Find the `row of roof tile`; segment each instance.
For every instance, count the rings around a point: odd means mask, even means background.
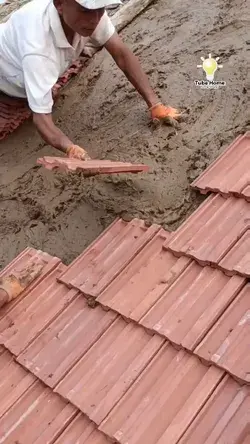
[[[241,387],[231,378],[215,367],[206,367],[196,358],[183,351],[177,351],[169,344],[165,343],[155,355],[150,364],[98,428],[70,403],[54,392],[15,362],[9,352],[0,347],[0,375],[1,379],[0,390],[1,403],[0,414],[0,442],[6,444],[35,444],[106,444],[110,442],[107,435],[121,443],[173,444],[177,443],[184,444],[249,444],[250,426],[249,418],[250,404],[249,387]],[[81,409],[84,392],[78,386],[78,392],[71,392],[80,399]]]
[[[248,302],[250,288],[245,278],[240,276],[226,276],[222,271],[208,267],[203,267],[186,257],[177,258],[163,247],[167,237],[172,243],[168,233],[156,226],[148,228],[138,219],[128,223],[118,220],[77,260],[68,268],[51,257],[50,263],[55,265],[45,277],[18,302],[13,304],[0,320],[0,342],[18,357],[57,317],[58,331],[53,334],[58,335],[64,321],[60,316],[63,311],[63,319],[68,316],[78,322],[81,313],[86,322],[92,322],[92,318],[86,316],[86,305],[81,299],[80,292],[97,299],[104,307],[113,310],[105,316],[114,322],[115,312],[126,318],[137,322],[153,334],[159,334],[173,343],[197,354],[209,362],[214,362],[236,377],[245,381],[249,380],[248,374],[249,356],[246,352],[248,345],[249,317]],[[27,250],[15,264],[15,266],[26,257],[30,257],[32,250]],[[73,335],[78,331],[74,323],[72,331]],[[236,359],[235,348],[238,344],[238,359]],[[52,350],[47,349],[48,358]],[[81,331],[84,324],[81,318]],[[51,338],[52,329],[48,334]],[[42,341],[48,343],[48,338]],[[74,350],[78,351],[75,343]]]
[[[241,275],[228,276],[219,269],[208,266],[203,267],[187,256],[176,257],[168,250],[178,237],[178,231],[171,236],[162,229],[158,230],[153,237],[133,258],[125,240],[121,242],[122,230],[117,233],[118,227],[122,227],[119,220],[91,247],[76,260],[59,279],[71,288],[79,289],[86,297],[93,297],[106,308],[112,309],[126,318],[137,322],[154,333],[158,333],[176,345],[198,354],[209,362],[212,361],[226,369],[237,378],[247,381],[247,370],[250,363],[249,355],[246,351],[249,344],[248,339],[249,321],[247,299],[250,289],[247,279]],[[237,344],[241,363],[233,362],[234,348]],[[101,285],[101,271],[105,277],[105,284]],[[133,239],[127,227],[127,239]],[[98,245],[101,245],[101,255],[99,258]],[[129,264],[126,255],[131,255]],[[217,342],[213,339],[216,330]],[[113,242],[110,241],[113,231]],[[121,261],[112,259],[119,257]],[[116,273],[119,266],[120,274]]]

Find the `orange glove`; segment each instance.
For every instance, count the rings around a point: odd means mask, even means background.
[[[87,152],[82,148],[76,145],[72,145],[67,149],[66,153],[69,158],[73,158],[81,160],[89,160],[90,158]]]
[[[161,123],[161,122],[169,124],[175,126],[178,122],[179,118],[181,117],[181,113],[176,109],[175,108],[167,107],[160,103],[157,104],[150,108],[151,116],[154,123]]]

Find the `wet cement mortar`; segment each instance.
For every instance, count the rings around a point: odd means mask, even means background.
[[[5,265],[28,245],[59,256],[67,265],[118,216],[129,220],[134,217],[142,218],[151,223],[157,223],[170,230],[175,230],[205,198],[190,189],[190,184],[227,146],[235,137],[249,129],[249,117],[247,110],[249,83],[247,75],[247,60],[249,56],[250,31],[247,1],[208,0],[205,5],[203,1],[173,0],[159,0],[122,32],[122,37],[139,58],[153,85],[163,102],[187,111],[188,117],[179,130],[168,127],[152,128],[144,102],[132,88],[106,51],[100,52],[91,62],[85,71],[64,90],[55,110],[56,123],[78,144],[86,147],[93,158],[137,162],[142,162],[150,166],[150,173],[142,175],[105,176],[85,179],[79,174],[66,174],[50,172],[36,165],[36,158],[46,155],[56,155],[55,150],[43,143],[30,122],[26,123],[0,145],[0,268]],[[220,57],[224,67],[217,73],[217,79],[226,81],[228,86],[215,90],[202,90],[194,85],[194,80],[204,78],[203,71],[196,68],[201,56],[207,56],[209,52]]]

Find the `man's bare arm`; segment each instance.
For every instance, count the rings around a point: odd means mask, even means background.
[[[138,59],[122,40],[116,32],[104,46],[111,55],[120,69],[122,70],[130,82],[136,89],[146,102],[151,112],[151,117],[154,122],[163,122],[175,126],[181,115],[175,108],[163,105],[151,87],[148,77],[144,71]]]
[[[120,69],[122,70],[128,79],[131,83],[141,95],[144,99],[149,107],[151,107],[158,103],[159,103],[159,99],[153,90],[150,84],[148,77],[145,72],[144,72],[138,59],[122,40],[116,32],[109,40],[106,44],[105,47],[111,55]]]
[[[78,158],[84,160],[88,158],[87,152],[83,149],[73,143],[54,123],[52,118],[52,114],[43,114],[33,113],[33,121],[37,129],[44,141],[50,145],[66,154],[70,157]]]
[[[38,131],[45,142],[54,147],[65,153],[66,153],[68,148],[74,144],[54,123],[52,118],[52,114],[43,114],[33,113],[33,121]]]

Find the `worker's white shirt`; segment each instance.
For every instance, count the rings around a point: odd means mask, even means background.
[[[103,16],[91,37],[81,37],[76,33],[72,47],[68,42],[62,27],[59,16],[52,0],[33,0],[14,13],[6,23],[0,25],[0,91],[14,97],[27,97],[31,110],[36,113],[51,113],[53,104],[52,88],[59,78],[71,64],[83,52],[90,56],[94,47],[102,47],[116,31],[106,12]]]

